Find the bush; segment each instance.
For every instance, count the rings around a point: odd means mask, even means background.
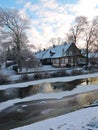
[[[14,65],[13,68],[14,71],[17,72],[18,72],[19,66],[18,65]]]
[[[43,75],[39,73],[35,74],[34,75],[34,80],[41,79],[43,78]]]
[[[50,73],[45,72],[44,74],[43,72],[43,78],[51,78],[51,77]]]
[[[59,71],[56,72],[51,74],[52,77],[59,77],[68,76],[67,72],[63,70]]]
[[[9,76],[7,75],[3,75],[5,74],[0,73],[0,85],[10,83]]]
[[[82,74],[82,71],[80,70],[72,70],[71,75],[78,75]]]
[[[20,78],[21,81],[29,81],[30,79],[30,78],[27,74],[23,74]]]

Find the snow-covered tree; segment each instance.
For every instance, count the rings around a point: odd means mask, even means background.
[[[28,29],[29,25],[28,19],[24,17],[21,17],[21,16],[18,10],[14,9],[6,9],[0,8],[0,22],[2,26],[3,24],[4,31],[10,35],[8,36],[12,39],[11,40],[15,46],[17,51],[16,52],[16,59],[20,70],[22,69],[21,56],[20,57],[21,53],[21,47],[23,44],[23,43],[27,41],[26,38],[27,40],[26,33],[26,29]]]

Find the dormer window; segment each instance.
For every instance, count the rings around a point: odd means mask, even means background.
[[[50,49],[50,56],[52,56],[56,53],[54,51],[53,53]]]

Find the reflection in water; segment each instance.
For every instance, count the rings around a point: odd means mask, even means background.
[[[54,93],[65,91],[70,91],[77,87],[77,85],[81,85],[82,84],[86,85],[91,84],[98,84],[98,77],[94,78],[90,78],[84,79],[80,79],[68,82],[60,82],[50,83],[46,83],[35,85],[28,86],[27,88],[21,88],[20,90],[22,94],[23,95],[20,97],[24,97],[28,95],[29,94],[30,95],[38,93],[47,93],[56,92]]]
[[[40,85],[39,84],[39,88],[38,91],[44,93],[49,93],[54,91],[54,90],[51,83],[44,83]]]
[[[54,93],[65,91],[70,91],[77,87],[77,85],[81,85],[82,84],[86,85],[91,84],[98,84],[98,77],[94,78],[90,78],[84,79],[80,79],[68,82],[61,82],[49,83],[45,83],[36,85],[32,85],[25,88],[20,88],[21,93],[22,93],[20,97],[24,97],[30,95],[38,93],[47,93],[56,92]]]
[[[85,85],[89,85],[98,84],[98,77],[94,77],[96,78],[88,78],[84,79],[83,85],[84,84]]]
[[[80,80],[79,82],[75,80],[76,81],[69,82],[65,83],[67,82],[62,82],[50,83],[46,83],[40,84],[38,88],[38,92],[43,93],[57,92],[67,91],[68,90],[69,91],[73,89],[79,84],[80,84]],[[35,86],[34,85],[34,87],[35,87]]]
[[[50,83],[46,83],[34,85],[30,85],[26,87],[20,88],[15,88],[11,89],[11,88],[1,91],[3,90],[0,90],[0,102],[5,101],[9,99],[18,98],[18,97],[22,98],[38,93],[49,93],[53,92],[55,93],[65,91],[70,91],[75,88],[78,86],[76,85],[82,85],[80,84],[85,85],[94,84],[98,84],[98,77],[94,78],[92,78],[80,79],[68,82],[60,82]]]

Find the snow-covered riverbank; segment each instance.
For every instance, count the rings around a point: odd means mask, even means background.
[[[46,120],[40,122],[34,123],[30,125],[24,126],[20,128],[14,129],[17,130],[50,130],[79,130],[83,129],[84,130],[83,126],[87,127],[86,124],[89,123],[90,120],[95,117],[98,117],[97,110],[98,112],[98,107],[93,107],[95,108],[87,108],[74,112],[57,117]],[[72,90],[73,91],[68,91],[56,93],[49,93],[43,94],[45,93],[39,93],[32,96],[27,97],[22,99],[17,99],[9,100],[5,102],[0,103],[0,110],[2,110],[8,107],[13,105],[15,103],[19,102],[35,100],[39,99],[43,99],[58,98],[56,99],[62,98],[62,97],[71,95],[83,92],[86,92],[94,90],[98,90],[98,85],[92,85],[84,86],[86,85],[82,85],[80,86],[76,86],[78,87]],[[18,87],[25,87],[32,84],[47,83],[52,82],[56,82],[58,81],[63,82],[72,81],[76,79],[82,79],[90,77],[97,77],[98,75],[98,73],[93,73],[95,74],[84,75],[74,76],[66,77],[56,78],[41,80],[28,82],[22,83],[13,84],[9,85],[1,85],[0,88],[2,90],[9,88]],[[92,130],[96,130],[94,129],[92,128]],[[87,130],[89,129],[84,129]]]
[[[19,128],[13,129],[16,130],[98,130],[98,126],[97,128],[93,127],[86,126],[88,125],[86,124],[90,124],[92,125],[91,119],[92,120],[97,119],[98,117],[98,107],[93,107],[95,108],[89,108],[78,110],[79,111],[69,113],[64,115],[49,119],[35,123],[34,123],[30,125],[24,126]],[[94,124],[98,124],[98,121],[97,123]],[[96,120],[94,121],[96,122]]]
[[[33,85],[45,83],[61,82],[65,82],[72,81],[77,79],[81,79],[90,78],[98,77],[98,73],[94,73],[92,74],[87,74],[74,76],[70,76],[55,78],[51,78],[39,80],[32,81],[20,83],[5,85],[0,85],[0,90],[4,90],[10,88],[15,88],[26,87],[30,85]]]
[[[13,105],[15,103],[19,102],[28,101],[40,99],[50,99],[55,98],[59,99],[65,97],[65,96],[69,96],[75,94],[85,92],[96,90],[98,90],[98,85],[87,85],[85,88],[85,85],[79,85],[79,86],[71,91],[60,92],[56,93],[53,92],[49,93],[40,93],[27,97],[21,99],[21,98],[14,99],[10,100],[0,103],[0,111],[8,107]],[[84,75],[75,76],[67,77],[56,78],[48,79],[40,80],[36,81],[32,81],[23,83],[20,83],[8,85],[2,85],[0,86],[0,90],[4,90],[9,88],[22,87],[27,87],[29,85],[33,84],[46,83],[47,86],[47,83],[52,82],[58,82],[56,81],[65,82],[74,80],[78,78],[79,79],[90,77],[97,77],[98,75],[98,73],[94,73],[96,74]]]

